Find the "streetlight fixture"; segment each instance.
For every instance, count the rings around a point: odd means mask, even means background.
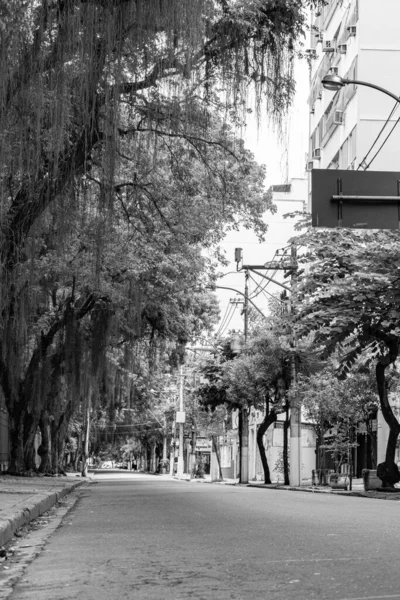
[[[325,89],[336,92],[346,85],[351,84],[359,85],[372,88],[377,90],[393,98],[396,102],[400,103],[400,97],[383,87],[368,82],[343,78],[336,74],[327,73],[322,80],[322,84]]]

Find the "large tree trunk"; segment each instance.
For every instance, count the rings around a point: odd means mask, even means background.
[[[36,470],[34,443],[39,420],[39,416],[29,414],[26,409],[27,405],[24,394],[21,394],[21,398],[11,400],[6,397],[6,404],[10,419],[9,424],[10,457],[9,464],[9,472],[15,474],[21,474],[26,471],[31,470]]]
[[[285,412],[285,419],[283,427],[283,459],[284,481],[284,485],[289,485],[290,481],[289,474],[290,474],[289,463],[289,455],[288,448],[289,450],[288,433],[290,423],[289,418],[289,405],[290,404],[286,403]]]
[[[217,441],[217,437],[216,435],[212,435],[212,442],[214,450],[217,460],[219,472],[219,477],[222,482],[223,480],[223,476],[221,464],[221,460],[219,451],[219,447]]]
[[[267,401],[266,406],[266,414],[262,422],[258,427],[257,432],[257,443],[259,450],[262,464],[264,472],[264,484],[271,484],[270,471],[266,455],[263,439],[264,435],[268,429],[271,424],[277,420],[277,413],[274,411],[269,412],[269,404]]]
[[[395,459],[396,444],[400,431],[400,425],[389,403],[385,375],[385,371],[388,366],[396,360],[398,353],[398,346],[399,340],[396,338],[387,343],[390,352],[388,357],[383,361],[379,361],[376,367],[376,377],[381,410],[384,418],[389,427],[389,435],[386,452],[385,462],[379,464],[377,468],[377,475],[382,481],[382,486],[387,487],[394,488],[394,484],[400,482],[400,474]]]
[[[10,454],[10,458],[8,472],[11,474],[21,474],[25,469],[23,434],[23,415],[18,411],[14,411],[9,421],[9,432]]]
[[[41,444],[38,450],[38,452],[41,458],[41,463],[39,467],[39,471],[43,473],[52,473],[52,460],[51,462],[52,455],[51,428],[48,411],[46,409],[42,414],[39,425],[40,427],[42,438]]]
[[[90,420],[90,394],[87,401],[85,424],[84,441],[82,457],[82,469],[81,474],[83,477],[87,477],[88,471],[89,449]]]

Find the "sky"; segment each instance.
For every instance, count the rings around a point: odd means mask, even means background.
[[[255,117],[250,115],[243,135],[246,145],[253,153],[258,163],[266,165],[266,190],[271,186],[288,182],[292,178],[302,178],[306,176],[305,169],[308,146],[309,115],[307,101],[309,90],[309,74],[307,62],[303,60],[298,62],[295,69],[297,86],[295,100],[286,120],[286,125],[283,140],[279,138],[267,121],[262,122],[258,130]],[[285,246],[293,233],[292,224],[280,216],[276,217],[266,214],[265,221],[270,226],[264,243],[259,243],[252,232],[241,228],[238,232],[229,232],[222,245],[231,264],[225,269],[226,275],[218,281],[217,285],[235,288],[243,293],[245,283],[244,272],[237,272],[234,257],[235,247],[243,248],[245,264],[261,264],[273,260],[276,250]],[[217,289],[217,295],[220,305],[221,319],[216,331],[223,335],[232,329],[243,332],[243,318],[242,314],[243,304],[231,304],[230,299],[244,300],[232,291]],[[268,312],[268,292],[274,293],[282,289],[269,282],[266,292],[261,292],[253,300],[264,314]],[[250,280],[250,290],[260,292],[260,288],[256,289],[256,284]]]

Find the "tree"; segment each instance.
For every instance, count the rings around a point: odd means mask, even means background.
[[[303,238],[309,249],[302,260],[309,263],[309,271],[302,276],[299,288],[301,301],[297,326],[298,336],[307,335],[312,331],[315,335],[315,345],[325,357],[337,352],[341,363],[341,371],[344,375],[352,369],[358,369],[375,361],[376,380],[382,413],[390,429],[385,461],[378,466],[378,475],[382,480],[384,486],[393,486],[400,478],[400,474],[394,461],[397,438],[400,432],[400,425],[389,403],[387,390],[386,369],[397,360],[399,344],[399,331],[398,259],[398,231],[366,231],[330,230],[309,232]]]
[[[166,297],[180,276],[174,260],[189,257],[188,268],[197,265],[196,276],[205,272],[197,256],[200,246],[220,239],[225,225],[236,227],[235,214],[264,233],[259,216],[269,201],[261,191],[263,174],[229,128],[227,114],[234,127],[242,118],[247,83],[255,81],[258,99],[265,92],[269,114],[278,116],[289,103],[293,92],[292,59],[306,19],[302,1],[202,2],[139,0],[81,0],[12,2],[0,1],[0,58],[4,73],[0,86],[1,226],[0,237],[2,350],[0,354],[0,384],[11,419],[11,470],[19,472],[33,467],[33,440],[39,425],[45,442],[41,451],[53,466],[66,434],[71,414],[82,404],[93,407],[106,392],[109,377],[102,368],[111,332],[116,337],[115,322],[121,319],[135,340],[148,331],[183,342],[188,333],[190,307],[185,306],[185,319],[179,319],[180,309],[187,299],[171,298],[168,311],[160,311],[160,303],[154,302],[154,289],[162,289]],[[80,371],[77,358],[83,357],[84,372]],[[59,402],[65,383],[68,392]]]
[[[270,472],[264,445],[264,436],[267,430],[277,419],[278,415],[289,411],[288,391],[292,382],[292,361],[296,362],[299,371],[308,371],[312,365],[305,347],[292,348],[285,336],[278,336],[277,331],[272,330],[267,333],[262,329],[252,333],[245,350],[238,356],[233,356],[228,339],[222,346],[220,352],[208,358],[201,371],[208,382],[199,387],[200,402],[212,410],[221,405],[225,405],[229,411],[244,408],[249,410],[253,407],[264,412],[264,418],[257,431],[257,442],[264,471],[264,483],[271,483]],[[288,479],[288,460],[286,451],[285,456],[285,475]]]
[[[348,458],[349,448],[354,447],[356,443],[354,434],[360,422],[367,426],[367,433],[372,437],[371,418],[375,414],[378,404],[378,396],[373,384],[373,379],[369,373],[358,373],[350,374],[344,379],[339,379],[332,361],[315,374],[304,375],[300,374],[296,382],[289,391],[289,397],[294,396],[300,401],[306,417],[314,423],[319,440],[319,446],[323,452],[327,450],[333,455],[337,470],[339,470],[341,462]],[[333,435],[327,440],[325,436],[328,430],[333,430]]]

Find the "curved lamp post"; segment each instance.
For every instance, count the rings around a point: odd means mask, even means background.
[[[377,90],[393,98],[396,102],[400,103],[400,97],[386,89],[377,85],[368,82],[343,78],[338,75],[332,74],[327,74],[322,80],[322,84],[325,89],[332,91],[338,91],[346,85],[350,84],[354,84],[369,87]]]

